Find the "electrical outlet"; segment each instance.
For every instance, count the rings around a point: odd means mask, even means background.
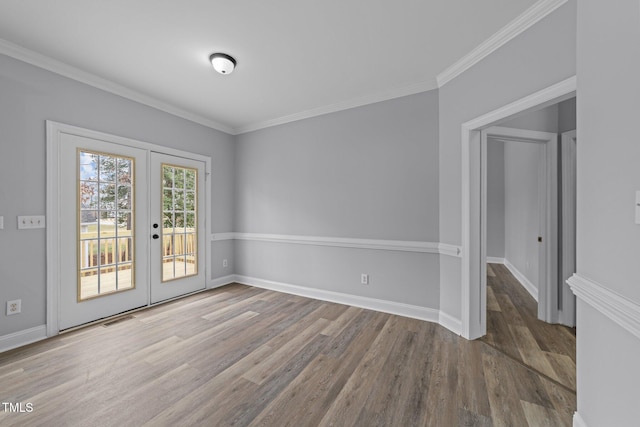
[[[368,285],[369,283],[369,276],[370,275],[362,273],[364,274],[361,274],[361,284],[364,285]]]
[[[222,262],[222,266],[223,268],[227,268],[228,266],[228,260],[226,259],[225,258]]]
[[[17,314],[21,312],[21,299],[17,300],[7,301],[6,316]]]

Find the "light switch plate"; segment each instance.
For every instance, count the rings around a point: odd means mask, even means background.
[[[635,224],[640,224],[640,191],[636,191],[635,208]]]
[[[2,216],[0,216],[0,229],[4,229],[4,217]]]
[[[18,229],[32,229],[45,228],[45,216],[17,216],[18,224]]]

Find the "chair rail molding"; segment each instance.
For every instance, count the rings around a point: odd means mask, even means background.
[[[637,303],[611,290],[599,283],[584,277],[578,274],[575,274],[566,281],[575,295],[612,320],[617,324],[625,329],[636,337],[640,339],[640,304]]]
[[[376,239],[353,238],[295,235],[267,234],[234,232],[236,233],[221,233],[216,235],[212,240],[225,240],[232,239],[236,240],[270,242],[292,244],[322,246],[348,248],[380,250],[408,252],[430,253],[458,257],[462,254],[459,246],[435,242]]]

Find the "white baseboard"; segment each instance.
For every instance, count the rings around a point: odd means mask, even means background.
[[[41,325],[39,326],[5,335],[0,337],[0,353],[38,341],[47,338],[46,329],[46,325]]]
[[[234,283],[238,283],[295,295],[368,309],[401,316],[437,323],[458,335],[461,333],[461,320],[454,317],[437,309],[361,296],[305,287],[273,281],[238,275],[228,275],[208,281],[207,289],[211,289]],[[0,337],[0,353],[15,348],[22,346],[47,338],[45,325],[36,327]]]
[[[431,322],[440,324],[455,333],[459,335],[460,331],[460,321],[435,309],[366,297],[324,290],[305,287],[240,275],[236,275],[236,282],[243,284],[320,300],[353,306],[387,313]],[[441,323],[439,319],[444,319],[446,324]]]
[[[538,303],[538,289],[514,266],[508,261],[510,260],[505,259],[504,264],[507,268],[512,274],[521,284],[535,300]]]
[[[207,284],[207,289],[212,289],[227,285],[233,283],[235,280],[235,275],[231,274],[226,276],[221,277],[210,280]]]
[[[505,258],[493,257],[491,257],[487,256],[486,259],[487,263],[498,264],[505,264]]]
[[[457,334],[461,336],[462,326],[461,320],[454,317],[442,311],[439,311],[438,323],[442,326]]]
[[[575,412],[573,418],[573,427],[587,427],[587,425],[585,421],[583,419],[578,412]]]

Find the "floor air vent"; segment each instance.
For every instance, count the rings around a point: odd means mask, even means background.
[[[124,321],[134,318],[133,317],[132,315],[128,315],[103,323],[103,326],[107,327]]]

